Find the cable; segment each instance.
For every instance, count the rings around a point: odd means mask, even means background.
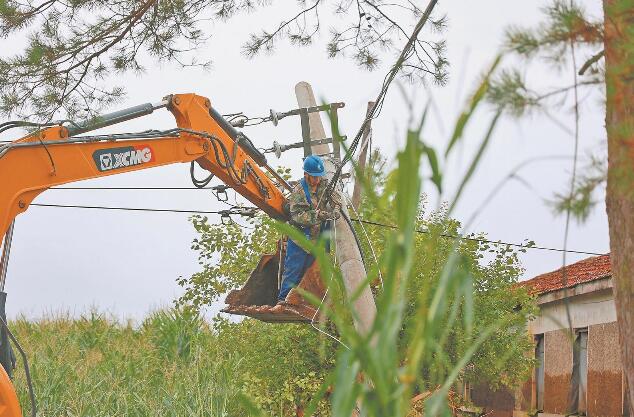
[[[375,252],[374,248],[367,232],[365,228],[362,223],[359,223],[367,241],[370,250],[376,266],[377,266],[378,275],[381,283],[381,288],[383,288],[383,279],[378,259]],[[352,203],[352,202],[346,193],[342,193],[346,199],[348,206],[351,207],[356,217],[360,218],[359,214]],[[354,228],[352,228],[352,225],[348,222],[351,228],[354,233]],[[361,248],[360,244],[358,248]]]
[[[44,123],[37,123],[25,121],[9,121],[0,124],[0,133],[7,131],[14,128],[25,127],[36,127],[41,128],[53,126],[59,124],[58,122]]]
[[[5,320],[0,316],[0,322],[6,331],[11,340],[16,347],[22,358],[25,372],[25,376],[28,388],[29,396],[31,403],[31,416],[36,417],[36,403],[32,380],[27,356],[17,339],[12,333],[9,328]]]
[[[244,160],[242,169],[240,173],[236,170],[234,158],[232,158],[223,142],[216,137],[207,133],[188,129],[179,129],[179,132],[184,132],[199,136],[210,140],[212,145],[217,163],[224,169],[226,170],[230,178],[234,181],[236,185],[243,185],[247,183],[247,178],[250,174],[253,176],[261,194],[266,198],[269,198],[269,192],[264,183],[251,166],[247,158]],[[224,158],[224,162],[219,155],[218,148],[220,148]],[[234,150],[237,149],[237,143],[234,143]]]
[[[107,210],[131,211],[152,212],[159,212],[180,213],[203,214],[223,214],[224,210],[222,211],[209,211],[191,210],[169,209],[146,208],[126,207],[100,206],[76,205],[50,204],[44,203],[32,203],[31,206],[43,207],[66,208],[94,209]]]
[[[201,188],[195,187],[139,187],[126,186],[122,187],[52,187],[48,190],[131,190],[192,190],[196,190],[200,189],[211,190],[215,187],[205,187]]]
[[[334,250],[335,254],[333,258],[333,271],[330,276],[328,284],[320,303],[318,307],[315,311],[310,321],[311,327],[335,341],[343,346],[350,351],[350,347],[341,340],[334,335],[326,331],[315,325],[315,319],[317,316],[327,297],[330,287],[334,273],[334,267],[337,261],[337,253],[338,249],[337,242],[337,229],[335,225],[333,220],[331,224],[334,236],[333,243],[334,241]]]
[[[257,207],[252,207],[232,206],[228,209],[216,211],[185,210],[175,209],[161,209],[145,208],[123,207],[101,206],[73,205],[33,203],[32,206],[42,207],[65,208],[95,209],[108,210],[130,211],[145,212],[181,213],[194,214],[216,214],[221,215],[221,222],[225,224],[224,219],[228,217],[230,221],[241,227],[251,230],[255,230],[254,228],[243,225],[234,221],[231,217],[233,215],[237,215],[247,217],[254,217],[255,213],[258,209]]]
[[[200,180],[195,177],[194,168],[195,162],[191,160],[190,169],[190,177],[192,182],[195,187],[200,189],[204,188],[209,185],[209,184],[214,177],[214,173],[210,173],[205,179]]]
[[[344,219],[348,225],[352,233],[358,248],[361,256],[361,260],[365,269],[367,269],[367,266],[363,252],[362,250],[361,252],[361,246],[360,241],[353,226],[351,222],[351,219],[346,214],[342,208],[338,208],[341,215]]]
[[[213,211],[190,210],[147,208],[125,207],[99,206],[77,205],[51,204],[43,203],[32,203],[31,206],[61,208],[99,209],[106,210],[132,211],[149,212],[183,213],[200,214],[220,214],[227,213],[227,210]],[[495,241],[479,238],[474,238],[444,234],[440,234],[441,237],[453,239],[512,246],[525,249],[542,250],[548,251],[563,252],[564,249],[540,246],[529,246],[521,244],[501,241]],[[375,226],[392,229],[396,229],[396,226],[357,218],[351,218],[348,220],[352,221]],[[582,254],[587,255],[597,256],[606,255],[603,253],[575,250],[567,250],[568,253]],[[415,229],[416,233],[425,234],[431,233],[425,230]],[[232,209],[246,209],[242,207],[232,206]],[[240,215],[240,212],[228,213],[233,214]],[[258,208],[251,207],[246,208],[255,210]],[[355,233],[355,239],[358,239]]]
[[[479,238],[473,238],[462,236],[458,236],[446,234],[440,234],[441,237],[460,240],[474,241],[484,243],[505,245],[527,249],[542,250],[560,252],[564,252],[565,249],[539,246],[530,246],[514,243],[499,241],[495,241]],[[386,228],[393,229],[397,229],[397,226],[356,218],[351,218],[352,221]],[[589,255],[597,256],[606,255],[603,253],[599,253],[586,251],[570,250],[567,249],[566,252],[571,253]],[[428,234],[432,232],[426,230],[416,229],[415,232],[422,234]]]

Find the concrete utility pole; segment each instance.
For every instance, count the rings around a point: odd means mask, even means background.
[[[361,201],[362,187],[363,187],[362,180],[364,175],[371,129],[371,120],[366,126],[363,133],[357,166],[358,168],[355,174],[355,182],[351,202],[355,211],[358,210]],[[366,117],[370,114],[375,104],[374,102],[370,101],[367,107]]]
[[[367,274],[363,264],[360,251],[348,222],[341,216],[335,223],[336,235],[337,259],[342,273],[347,294],[352,294],[364,283]],[[355,327],[362,334],[366,334],[372,326],[376,313],[376,305],[369,285],[365,284],[365,287],[353,305],[356,314]],[[299,107],[309,107],[317,105],[312,88],[308,82],[300,82],[294,87]],[[310,113],[309,117],[311,141],[319,140],[327,137],[319,113]],[[325,166],[327,173],[327,179],[331,179],[336,168],[334,163],[331,159],[325,158]],[[326,154],[332,152],[327,144],[311,146],[314,154]],[[342,207],[346,216],[348,216],[346,204]],[[342,188],[338,185],[336,190],[343,192]]]

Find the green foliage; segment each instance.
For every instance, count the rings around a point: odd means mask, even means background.
[[[447,217],[447,207],[443,206],[439,210],[426,214],[424,201],[420,201],[413,226],[417,232],[413,238],[416,256],[412,275],[406,292],[407,304],[403,328],[407,328],[418,319],[416,305],[417,296],[427,285],[436,286],[443,266],[454,249],[463,256],[472,276],[473,299],[473,328],[467,333],[478,334],[502,317],[508,324],[492,335],[481,347],[463,376],[471,381],[485,382],[494,387],[501,386],[513,387],[521,384],[532,368],[532,360],[523,354],[532,348],[532,342],[527,335],[524,325],[536,312],[533,300],[524,290],[514,287],[523,272],[518,258],[519,252],[503,245],[488,244],[477,239],[487,239],[484,234],[470,235],[469,239],[457,240],[451,237],[459,236],[460,223]],[[391,224],[395,207],[393,183],[381,198],[385,208],[378,210],[369,204],[365,198],[358,214],[365,219],[385,224]],[[468,344],[468,339],[460,327],[456,325],[447,336],[456,348],[448,349],[446,361],[453,364]],[[357,225],[357,234],[363,238],[367,234],[374,248],[380,248],[390,234],[386,229],[371,225],[365,226]],[[385,174],[376,170],[375,166],[382,166],[384,162],[376,150],[366,173],[380,183],[385,184]],[[369,265],[372,258],[371,251],[366,239],[362,239],[362,248]],[[377,293],[380,289],[380,284],[377,279],[374,284]],[[405,358],[406,352],[401,351],[401,358]],[[406,338],[400,345],[407,345]]]
[[[588,48],[592,50],[603,46],[603,30],[602,23],[589,17],[582,7],[574,1],[554,0],[543,8],[544,22],[533,28],[509,27],[505,36],[505,50],[526,59],[528,63],[538,58],[555,65],[556,69],[561,69],[571,55],[571,45],[575,44],[578,49]],[[488,93],[488,100],[499,107],[503,106],[514,116],[519,117],[531,111],[544,108],[546,99],[559,98],[570,91],[572,87],[561,88],[539,94],[529,87],[522,74],[530,74],[523,66],[523,71],[516,69],[508,69],[500,72],[494,80]],[[602,72],[598,58],[594,60],[591,57],[590,64],[592,69],[585,79],[580,80],[579,86],[591,86],[602,82]]]
[[[583,9],[576,1],[554,0],[543,8],[545,20],[536,29],[530,29],[515,27],[510,27],[506,33],[506,48],[527,58],[531,58],[543,53],[543,58],[559,66],[565,62],[571,41],[580,44],[586,44],[590,46],[601,46],[603,42],[603,31],[602,24],[587,17],[587,13]]]
[[[425,402],[425,415],[449,415],[447,400],[451,388],[460,378],[501,385],[516,385],[527,377],[534,362],[526,354],[533,347],[526,333],[526,323],[535,310],[532,299],[522,290],[514,286],[521,271],[515,251],[511,248],[485,245],[475,237],[460,240],[458,232],[460,225],[449,217],[450,209],[442,209],[424,217],[419,196],[423,182],[417,174],[425,148],[421,123],[417,129],[408,131],[406,147],[398,154],[398,167],[386,177],[383,195],[377,199],[373,192],[367,193],[372,204],[361,210],[374,221],[380,215],[382,222],[394,225],[394,229],[382,230],[374,244],[381,249],[378,269],[369,270],[369,282],[381,271],[382,283],[376,290],[377,315],[369,331],[361,331],[348,320],[349,313],[355,316],[354,301],[361,292],[356,291],[346,297],[340,296],[325,310],[346,346],[339,349],[335,369],[330,373],[328,383],[334,387],[331,399],[332,415],[349,415],[358,403],[366,416],[406,416],[410,410],[413,393],[427,390],[431,393]],[[488,145],[500,114],[499,110],[493,118],[476,154],[464,175],[456,197],[447,205],[452,208],[470,179]],[[342,291],[342,275],[332,268],[321,248],[313,247],[312,251],[319,263],[323,274],[333,275],[338,284],[330,288],[335,292]],[[477,107],[477,103],[457,122],[464,125]],[[279,227],[301,241],[299,234],[287,227]],[[485,91],[489,87],[480,85],[476,91]],[[486,76],[482,84],[490,82]]]
[[[293,415],[296,407],[303,407],[313,399],[329,370],[333,367],[335,347],[331,339],[322,339],[310,326],[290,324],[277,324],[273,325],[250,319],[234,324],[220,317],[214,320],[214,329],[227,355],[241,358],[240,364],[242,391],[258,408],[265,411],[270,415]],[[327,414],[327,401],[321,401],[318,407],[322,416]]]
[[[497,105],[505,108],[512,115],[516,117],[520,117],[539,106],[539,101],[533,92],[528,89],[519,71],[515,69],[506,69],[498,75],[488,91],[488,96],[489,100]]]
[[[192,248],[199,253],[198,257],[202,270],[189,277],[180,277],[177,281],[179,285],[185,288],[185,292],[178,300],[178,305],[186,305],[196,309],[211,304],[228,291],[239,287],[244,283],[259,261],[261,254],[275,252],[275,243],[280,235],[272,225],[273,221],[267,216],[259,213],[257,216],[247,221],[249,229],[253,229],[252,234],[236,223],[226,225],[209,223],[207,217],[199,216],[192,216],[190,220],[199,236],[193,241]]]
[[[209,224],[207,216],[193,215],[190,220],[199,236],[194,239],[191,248],[198,252],[198,261],[203,269],[189,277],[179,277],[176,282],[186,290],[176,303],[179,306],[185,306],[196,311],[218,300],[220,296],[232,289],[239,288],[247,279],[255,268],[262,254],[275,252],[277,240],[281,237],[271,218],[260,212],[254,217],[246,220],[246,227],[232,221],[228,225],[220,224]],[[290,180],[290,169],[278,166],[277,171],[280,176],[286,180]]]
[[[446,158],[449,155],[455,144],[461,139],[467,125],[479,103],[485,98],[490,86],[489,80],[499,64],[501,60],[501,56],[498,56],[480,84],[478,88],[470,99],[467,109],[464,110],[459,117],[455,125],[453,133],[449,141],[444,154]]]

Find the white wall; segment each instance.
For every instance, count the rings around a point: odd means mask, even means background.
[[[571,297],[568,298],[568,305],[562,300],[558,300],[540,305],[541,315],[529,324],[529,329],[532,334],[539,334],[570,327],[569,326],[566,310],[568,308],[573,329],[598,324],[616,322],[616,314],[613,296],[611,287],[597,291]]]

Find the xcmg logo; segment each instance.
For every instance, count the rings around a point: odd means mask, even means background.
[[[138,165],[150,162],[154,160],[151,147],[146,145],[138,145],[140,146],[106,149],[98,150],[93,153],[93,158],[99,171],[105,171]]]

